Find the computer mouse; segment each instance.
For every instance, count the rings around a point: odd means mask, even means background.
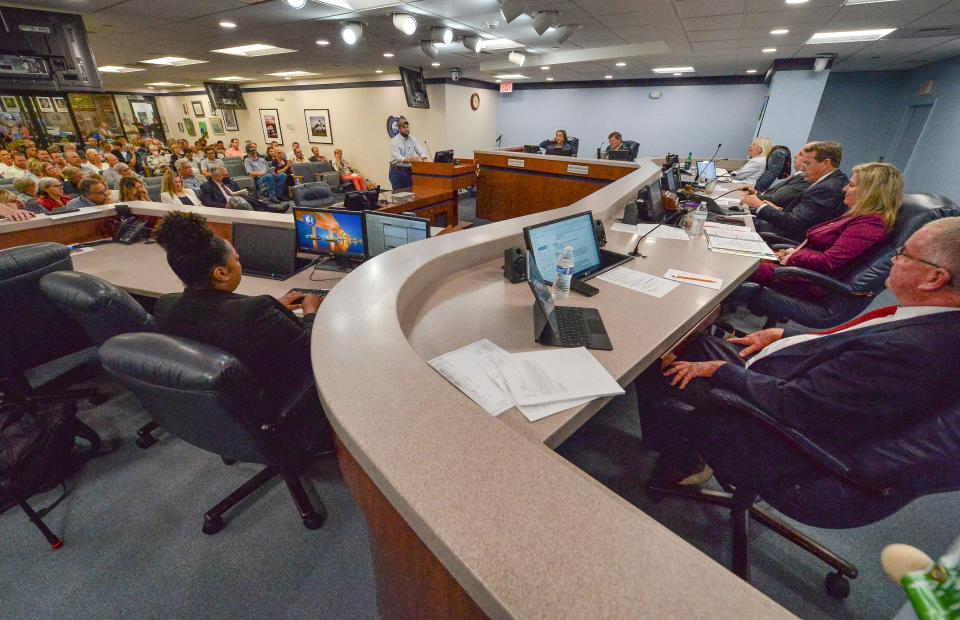
[[[745,208],[739,205],[732,205],[726,208],[732,212],[738,213],[742,213],[747,212]]]

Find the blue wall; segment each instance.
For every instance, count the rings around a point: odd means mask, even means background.
[[[815,120],[823,91],[829,75],[825,72],[805,71],[782,71],[774,74],[770,86],[770,99],[758,135],[768,137],[776,144],[787,146],[794,153],[806,143]]]
[[[557,129],[566,129],[569,135],[580,138],[580,156],[592,157],[611,131],[620,131],[626,139],[639,141],[641,155],[661,156],[669,152],[681,154],[681,160],[691,150],[696,155],[708,156],[723,142],[720,157],[744,159],[755,128],[767,86],[760,84],[734,85],[633,87],[522,90],[497,96],[497,134],[503,134],[503,146],[538,143],[553,136]],[[649,93],[654,90],[662,91],[662,99],[649,99]]]

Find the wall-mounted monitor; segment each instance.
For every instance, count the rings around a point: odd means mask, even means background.
[[[204,86],[207,92],[213,110],[220,109],[246,109],[242,93],[239,85],[231,83],[219,82],[204,82]]]
[[[430,105],[422,69],[415,69],[407,67],[400,67],[400,73],[406,99],[407,105],[413,108],[418,108],[429,109]]]

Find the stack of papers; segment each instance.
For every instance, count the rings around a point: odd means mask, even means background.
[[[746,230],[742,227],[709,222],[704,225],[704,231],[707,237],[709,249],[716,252],[756,257],[769,260],[778,260],[774,252],[756,232]]]
[[[659,225],[648,223],[642,223],[634,225],[617,222],[612,225],[611,230],[618,232],[624,232],[634,234],[647,235],[649,232],[649,238],[657,238],[681,240],[686,241],[690,240],[689,235],[682,229],[664,225]],[[654,232],[650,233],[651,229]]]
[[[621,395],[625,392],[615,380],[586,348],[556,349],[510,354],[485,338],[455,351],[433,358],[428,363],[462,392],[485,410],[488,414],[496,416],[514,406],[531,422],[589,402],[597,397]]]

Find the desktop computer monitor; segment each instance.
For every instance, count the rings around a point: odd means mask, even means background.
[[[638,193],[638,198],[642,198],[645,202],[647,206],[646,213],[643,214],[643,219],[652,222],[662,222],[666,214],[660,181],[658,180],[643,188]]]
[[[716,179],[717,175],[716,170],[716,165],[714,161],[698,161],[697,163],[698,181],[703,182],[710,182]]]
[[[363,239],[363,212],[353,212],[340,209],[304,209],[293,207],[293,213],[296,231],[297,250],[302,253],[344,258],[363,259],[365,255]]]
[[[627,148],[623,150],[607,150],[607,156],[608,160],[621,161],[631,161],[630,152]]]
[[[547,155],[561,156],[565,156],[572,157],[573,155],[572,151],[562,148],[553,147],[549,147],[545,150]]]
[[[524,152],[534,154],[540,154],[542,149],[537,145],[533,145],[525,144],[523,147]]]
[[[363,213],[364,221],[364,246],[367,258],[371,258],[394,248],[423,239],[429,238],[430,234],[429,220],[415,217],[371,211],[367,211]]]
[[[286,228],[238,223],[232,224],[232,243],[241,259],[243,274],[274,279],[285,279],[308,266],[313,260],[297,258],[298,247],[295,230]]]
[[[434,163],[452,163],[454,158],[454,150],[445,150],[443,151],[437,151],[434,155]]]
[[[661,190],[676,193],[682,188],[682,183],[680,177],[680,170],[678,166],[671,166],[662,172],[662,176],[660,182]]]
[[[553,269],[565,246],[572,246],[574,251],[574,277],[581,279],[602,268],[601,259],[591,211],[562,218],[523,229],[527,247],[533,254],[540,269]]]

